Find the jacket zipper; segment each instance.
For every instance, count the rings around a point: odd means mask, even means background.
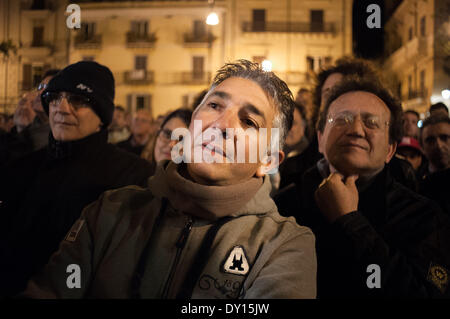
[[[191,216],[189,216],[189,218],[180,234],[177,241],[175,245],[177,249],[175,259],[171,267],[171,268],[168,279],[167,280],[164,287],[162,297],[163,299],[167,299],[169,291],[170,286],[174,276],[175,271],[180,259],[182,251],[185,246],[190,233],[192,228],[193,222],[194,222]]]

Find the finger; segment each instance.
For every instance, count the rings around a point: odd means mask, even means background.
[[[355,185],[355,183],[359,176],[357,175],[351,175],[347,177],[345,181],[346,186]]]
[[[332,172],[328,178],[331,182],[342,182],[343,184],[344,180],[344,176],[341,173],[335,172],[333,174]]]

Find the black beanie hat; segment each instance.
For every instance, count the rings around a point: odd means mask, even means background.
[[[63,69],[50,80],[46,89],[41,95],[41,99],[44,110],[48,115],[49,111],[49,106],[43,97],[46,92],[60,92],[64,91],[85,96],[91,99],[95,102],[92,108],[101,120],[105,127],[111,123],[114,110],[114,98],[115,94],[114,77],[111,71],[106,67],[96,62],[90,61],[82,61],[70,65]]]

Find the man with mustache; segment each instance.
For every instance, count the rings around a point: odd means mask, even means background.
[[[287,215],[294,215],[298,222],[311,228],[316,236],[316,244],[318,263],[318,298],[421,297],[449,297],[448,289],[450,264],[450,222],[434,202],[419,195],[393,180],[386,165],[394,155],[396,146],[402,135],[402,110],[400,105],[380,84],[365,81],[350,80],[343,82],[330,92],[330,96],[320,114],[317,126],[319,149],[325,157],[304,174],[301,181],[296,184],[297,196],[290,199],[301,202],[302,210],[287,211]],[[279,205],[288,206],[285,202]]]
[[[148,188],[128,187],[104,193],[98,201],[87,207],[43,272],[30,281],[24,296],[36,298],[221,298],[314,298],[316,265],[313,235],[310,230],[295,223],[294,218],[282,218],[270,196],[271,182],[266,174],[285,154],[274,149],[269,141],[264,143],[264,150],[271,160],[265,161],[234,163],[215,161],[208,163],[201,161],[176,164],[170,161],[161,162],[154,176],[149,179]],[[190,129],[191,139],[195,140],[198,135],[194,130],[195,122],[201,121],[201,133],[211,129],[222,133],[226,142],[235,144],[245,140],[245,159],[249,158],[249,143],[258,143],[258,134],[242,134],[249,128],[279,129],[282,142],[292,122],[293,100],[287,85],[272,73],[263,71],[259,65],[245,60],[225,65],[219,70],[208,93],[193,114]],[[70,282],[66,269],[69,264],[79,264],[81,278],[77,289],[69,288],[77,282]],[[216,160],[225,155],[227,148],[222,146],[220,152],[208,151]],[[198,147],[205,149],[206,145],[191,143],[192,153]],[[239,133],[226,135],[228,127]]]
[[[2,218],[0,240],[0,294],[10,296],[23,290],[29,277],[44,266],[73,223],[78,219],[84,206],[96,200],[101,193],[107,190],[133,184],[144,185],[152,170],[146,161],[107,143],[107,126],[111,121],[114,108],[114,79],[110,70],[106,67],[94,62],[83,61],[70,65],[51,79],[42,95],[42,104],[48,116],[51,130],[47,147],[32,153],[9,164],[4,171],[0,180],[0,214]]]

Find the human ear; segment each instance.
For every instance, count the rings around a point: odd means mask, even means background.
[[[258,177],[262,177],[267,174],[271,171],[278,168],[280,164],[281,164],[285,157],[285,155],[283,151],[277,151],[279,152],[274,152],[271,154],[267,155],[266,159],[261,162],[255,174]]]
[[[390,162],[390,161],[394,155],[396,151],[397,146],[397,142],[393,142],[393,143],[388,145],[388,152],[385,161],[386,164]]]

